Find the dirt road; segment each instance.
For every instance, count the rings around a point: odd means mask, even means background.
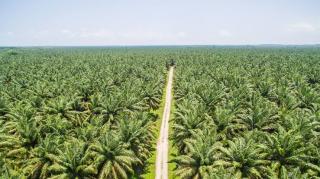
[[[171,94],[173,78],[173,72],[174,68],[170,66],[168,81],[166,90],[166,94],[164,110],[163,115],[160,132],[160,136],[157,143],[157,149],[156,170],[156,179],[168,179],[168,142],[169,124],[170,114],[171,102],[172,94]]]

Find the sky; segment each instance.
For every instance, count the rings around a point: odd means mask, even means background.
[[[117,45],[231,45],[256,44],[320,44],[320,0],[315,0],[0,0],[0,46],[89,46],[104,45],[108,46]]]

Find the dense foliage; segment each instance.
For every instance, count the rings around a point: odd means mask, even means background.
[[[165,81],[166,68],[161,61],[149,54],[123,49],[83,48],[57,48],[53,49],[39,48],[28,48],[24,49],[3,49],[0,54],[0,164],[0,178],[125,178],[138,176],[143,173],[154,144],[154,121],[159,118],[153,111],[159,108]]]
[[[229,49],[201,50],[190,52],[179,59],[175,77],[175,109],[172,140],[178,152],[173,161],[176,163],[176,176],[183,178],[282,178],[320,178],[320,50],[316,48],[276,48],[272,49],[254,48],[243,49],[239,48],[231,48]]]
[[[166,78],[166,62],[173,58],[177,64],[174,80],[174,93],[175,105],[173,118],[171,139],[177,152],[172,162],[176,164],[175,173],[178,178],[303,178],[320,178],[320,48],[312,47],[271,48],[253,47],[149,47],[119,48],[0,48],[0,178],[138,178],[145,172],[155,141],[155,121],[159,118],[155,112],[159,108]]]

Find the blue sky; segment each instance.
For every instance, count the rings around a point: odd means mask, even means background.
[[[90,45],[174,45],[185,44],[193,45],[222,44],[307,44],[320,43],[320,0],[314,0],[185,0],[67,0],[0,0],[0,46],[15,46]]]

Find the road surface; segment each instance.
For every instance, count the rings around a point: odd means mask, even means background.
[[[156,169],[156,179],[168,179],[168,140],[169,126],[170,112],[172,96],[171,92],[172,88],[173,76],[173,72],[174,68],[170,66],[168,81],[166,91],[165,104],[164,108],[163,115],[160,132],[160,136],[157,143],[157,148]]]

